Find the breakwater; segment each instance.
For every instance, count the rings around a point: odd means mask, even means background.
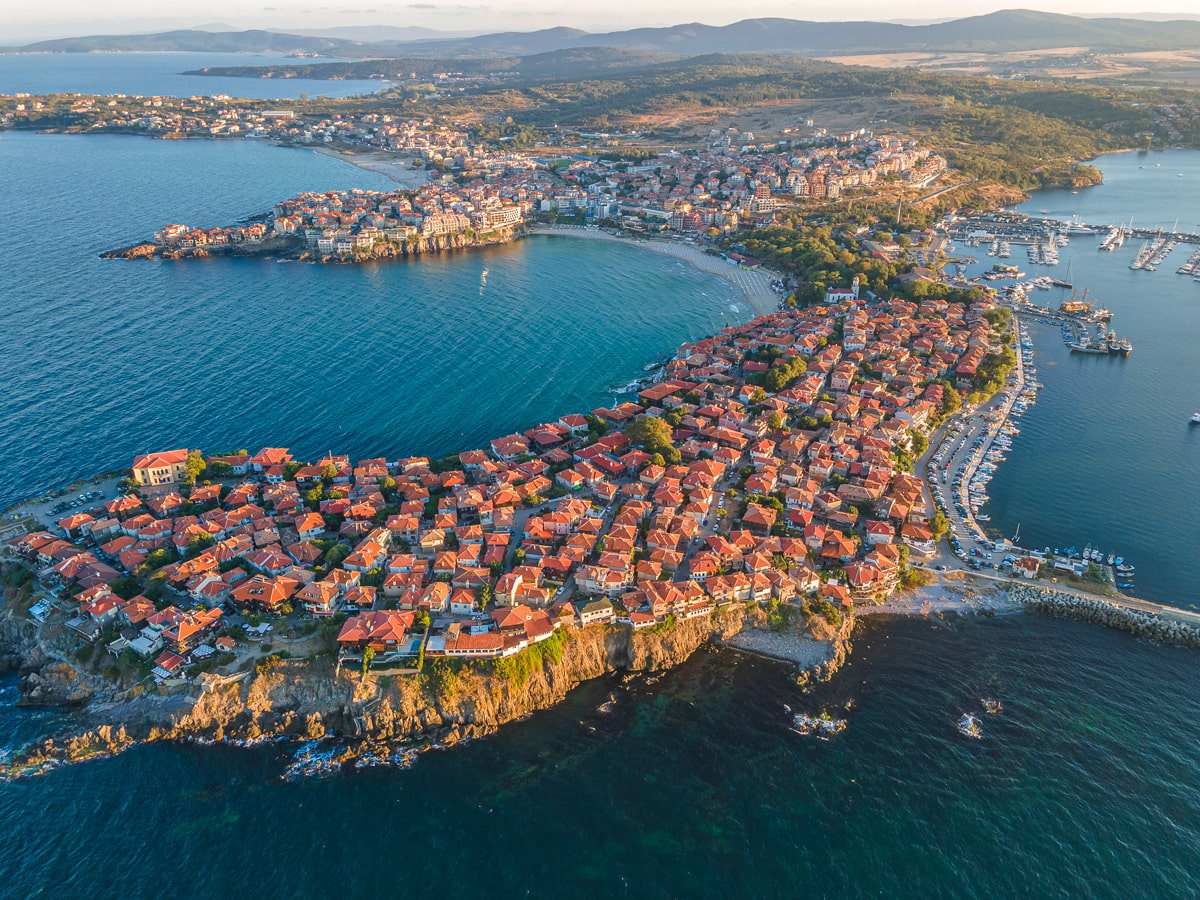
[[[1200,616],[1194,624],[1173,616],[1188,616],[1188,612],[1167,607],[1157,607],[1161,612],[1154,612],[1155,606],[1147,603],[1143,609],[1098,598],[1026,585],[1016,585],[1010,592],[1011,599],[1027,609],[1060,618],[1082,621],[1130,633],[1137,637],[1156,642],[1178,645],[1200,650]]]

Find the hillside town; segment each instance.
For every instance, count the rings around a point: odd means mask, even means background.
[[[287,447],[212,454],[183,448],[137,456],[116,498],[81,505],[53,526],[9,541],[45,591],[29,611],[38,622],[63,624],[80,640],[166,681],[237,664],[240,649],[288,623],[328,624],[342,665],[420,669],[429,658],[506,658],[551,638],[565,627],[667,628],[730,604],[760,604],[776,622],[822,619],[832,624],[855,607],[887,597],[903,582],[909,558],[930,556],[945,524],[912,466],[928,434],[970,385],[982,361],[1002,350],[1001,332],[989,322],[990,299],[881,299],[854,286],[830,289],[824,304],[778,311],[681,347],[657,378],[616,407],[566,415],[446,458],[296,459]]]
[[[634,162],[579,154],[552,156],[493,150],[482,144],[470,144],[467,133],[436,129],[428,122],[378,122],[390,116],[363,116],[361,121],[332,122],[295,134],[285,119],[270,125],[262,137],[332,141],[393,151],[445,173],[415,190],[309,192],[276,204],[268,220],[215,228],[170,224],[155,233],[156,246],[185,251],[224,245],[256,245],[269,238],[304,239],[306,250],[321,255],[350,256],[385,244],[449,234],[476,234],[541,218],[562,218],[621,226],[632,231],[714,236],[776,223],[776,212],[808,200],[835,200],[852,191],[870,191],[889,183],[924,187],[946,172],[946,159],[913,140],[861,131],[821,137],[794,147],[754,144],[752,133],[714,130],[702,151],[674,151]]]

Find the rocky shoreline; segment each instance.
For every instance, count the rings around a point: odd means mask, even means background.
[[[322,765],[336,766],[361,760],[368,765],[394,759],[403,765],[420,749],[449,746],[491,734],[503,725],[556,705],[579,683],[612,674],[652,674],[676,667],[707,643],[795,665],[798,684],[826,680],[839,669],[851,651],[850,637],[857,617],[847,614],[838,627],[811,636],[765,632],[766,612],[754,604],[724,607],[707,617],[679,622],[670,628],[636,629],[623,625],[567,629],[563,653],[556,659],[548,656],[520,683],[503,679],[483,664],[443,662],[414,677],[363,676],[357,671],[336,669],[332,657],[276,661],[233,676],[205,675],[188,685],[173,689],[120,691],[102,678],[79,670],[39,638],[35,625],[7,608],[0,620],[0,671],[20,671],[21,705],[77,706],[75,729],[16,750],[0,764],[0,779],[39,774],[62,764],[115,755],[140,742],[181,741],[247,746],[277,740],[337,742],[334,749],[319,755]],[[1200,626],[1114,605],[1101,599],[1028,585],[1013,585],[1007,597],[1018,608],[1121,630],[1150,641],[1200,649]]]
[[[356,251],[352,254],[326,254],[308,250],[303,236],[272,237],[254,242],[174,249],[149,242],[144,242],[103,252],[99,258],[132,260],[151,259],[181,260],[219,257],[280,259],[329,264],[350,264],[403,259],[440,252],[506,244],[526,233],[520,226],[504,226],[495,228],[482,237],[461,233],[437,235],[396,242],[381,242],[369,249]]]
[[[1026,585],[1016,585],[1008,592],[1011,599],[1026,609],[1060,618],[1081,621],[1123,631],[1152,642],[1177,645],[1193,649],[1200,649],[1200,626],[1164,616],[1116,605],[1103,599]]]
[[[635,629],[622,625],[582,628],[569,625],[561,657],[547,657],[521,682],[507,681],[479,663],[435,664],[416,677],[363,676],[356,670],[337,671],[331,656],[307,660],[280,660],[234,676],[203,675],[191,685],[163,693],[122,691],[59,660],[41,644],[31,624],[7,614],[0,636],[1,657],[19,666],[23,704],[79,706],[76,730],[22,747],[0,766],[0,778],[38,774],[63,763],[114,755],[137,743],[156,741],[221,742],[244,746],[276,739],[311,740],[339,739],[338,762],[395,755],[397,747],[444,746],[490,734],[503,725],[559,703],[578,683],[614,673],[655,673],[677,666],[703,645],[718,643],[765,622],[765,613],[755,605],[737,605],[663,629]],[[830,643],[835,649],[817,668],[818,677],[828,677],[845,657],[844,626]]]

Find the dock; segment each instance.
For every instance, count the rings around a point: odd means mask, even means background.
[[[1177,271],[1178,274],[1189,275],[1195,277],[1200,277],[1200,249],[1196,249],[1190,257]]]

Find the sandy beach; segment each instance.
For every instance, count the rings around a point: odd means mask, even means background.
[[[720,277],[738,290],[756,315],[764,315],[777,311],[780,297],[771,287],[772,276],[766,272],[739,268],[718,257],[707,254],[698,246],[670,240],[653,240],[641,241],[618,237],[596,228],[567,225],[554,226],[536,225],[528,233],[619,242],[629,246],[641,248],[678,258],[701,270]]]
[[[415,190],[430,180],[428,173],[424,169],[414,168],[405,160],[411,160],[411,156],[403,156],[383,151],[371,151],[355,152],[339,150],[329,147],[311,147],[316,152],[354,166],[380,174],[400,184],[404,189]]]

